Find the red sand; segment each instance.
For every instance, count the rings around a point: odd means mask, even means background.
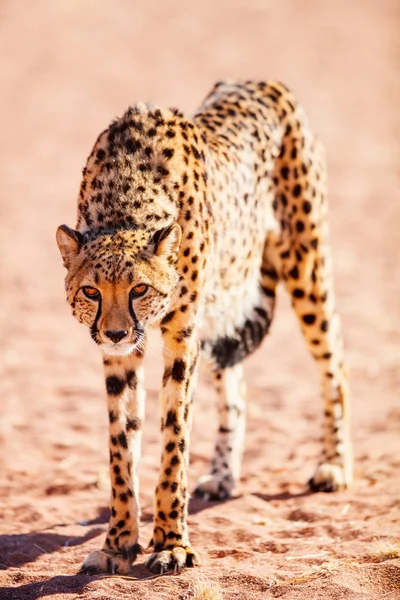
[[[38,0],[34,3],[2,0],[0,11],[0,57],[2,78],[0,156],[0,253],[1,396],[0,419],[0,598],[114,599],[121,598],[190,600],[195,582],[206,581],[220,589],[225,600],[273,598],[302,599],[394,599],[400,597],[400,561],[378,553],[384,544],[399,544],[400,311],[399,174],[399,12],[396,0],[335,1],[204,0],[200,3],[86,0]],[[108,505],[106,412],[100,358],[87,332],[75,323],[64,300],[63,271],[54,239],[55,228],[63,222],[73,225],[81,168],[99,131],[131,102],[141,99],[193,110],[215,80],[225,77],[277,77],[295,88],[327,148],[330,168],[331,212],[338,304],[343,320],[352,387],[356,482],[353,491],[331,495],[308,495],[304,484],[317,462],[321,407],[316,369],[308,355],[283,289],[271,337],[247,364],[249,387],[249,424],[243,476],[238,497],[221,505],[192,501],[189,519],[193,543],[203,556],[204,567],[173,576],[141,581],[75,575],[84,557],[103,543]],[[153,490],[157,476],[159,448],[157,387],[160,373],[158,341],[154,339],[146,370],[149,392],[141,477],[143,515],[142,544],[150,540]],[[190,476],[191,484],[206,471],[216,426],[214,401],[210,385],[202,379],[197,398]],[[131,571],[135,577],[146,577],[143,556]]]

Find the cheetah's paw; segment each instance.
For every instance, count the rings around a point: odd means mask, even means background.
[[[327,493],[347,489],[351,483],[351,477],[345,472],[345,468],[340,465],[328,463],[323,463],[317,467],[317,469],[313,477],[309,480],[308,484],[311,490],[317,492],[325,492]]]
[[[194,491],[195,497],[206,500],[224,500],[231,497],[235,486],[235,482],[231,474],[214,474],[202,476],[198,481],[197,485]]]
[[[131,566],[137,555],[143,551],[139,545],[140,544],[134,544],[130,550],[122,550],[118,553],[115,553],[108,550],[103,550],[92,552],[85,560],[79,572],[89,575],[101,573],[120,574],[125,574],[129,573]]]
[[[174,570],[175,573],[185,567],[191,567],[200,565],[201,563],[199,556],[190,546],[177,546],[169,550],[161,550],[163,551],[153,553],[146,562],[146,566],[153,572],[162,574],[169,570]]]

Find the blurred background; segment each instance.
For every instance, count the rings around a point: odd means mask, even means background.
[[[4,514],[13,514],[15,532],[32,521],[48,524],[49,515],[66,518],[65,493],[74,493],[75,508],[91,497],[89,511],[106,497],[97,480],[107,460],[106,414],[100,357],[87,331],[75,322],[64,299],[63,270],[54,237],[58,224],[74,226],[81,169],[99,132],[137,100],[194,111],[215,81],[225,78],[279,79],[295,90],[327,151],[329,168],[330,216],[338,307],[342,316],[354,399],[353,424],[359,479],[363,481],[372,461],[387,464],[396,443],[400,421],[399,397],[400,381],[400,201],[400,116],[399,3],[395,0],[236,0],[166,1],[98,0],[2,0],[0,6],[0,354],[0,449],[4,482]],[[319,402],[318,378],[282,289],[273,330],[263,349],[248,361],[250,442],[245,462],[245,485],[257,487],[257,472],[270,466],[269,456],[281,467],[299,444],[299,460],[291,463],[292,475],[282,475],[280,487],[295,473],[299,483],[309,475],[318,452]],[[158,343],[155,339],[148,362],[149,414],[143,461],[145,503],[151,511],[151,491],[158,464]],[[205,471],[214,433],[207,424],[214,418],[213,398],[207,381],[199,386],[198,401],[201,408],[195,418],[192,478]],[[35,509],[23,498],[34,489]]]

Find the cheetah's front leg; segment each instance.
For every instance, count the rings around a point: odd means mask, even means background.
[[[112,356],[105,356],[104,360],[109,418],[110,475],[112,488],[111,499],[111,513],[107,536],[102,550],[91,553],[84,562],[81,571],[89,574],[106,572],[113,573],[128,573],[132,563],[141,549],[138,543],[139,512],[137,467],[140,458],[141,428],[144,415],[144,402],[145,398],[142,356],[132,355],[128,357]]]
[[[189,456],[189,447],[191,424],[191,406],[198,354],[198,342],[196,333],[192,331],[187,338],[178,337],[181,341],[177,344],[177,331],[166,329],[164,333],[165,353],[165,366],[161,399],[163,444],[160,475],[155,494],[155,512],[153,540],[154,544],[154,552],[146,563],[153,572],[163,572],[169,569],[179,569],[185,566],[194,566],[200,562],[190,545],[187,524],[187,515],[189,495],[187,485],[187,472]],[[187,332],[193,328],[188,327]]]

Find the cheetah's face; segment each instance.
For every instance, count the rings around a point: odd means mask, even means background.
[[[148,233],[141,231],[126,231],[101,235],[90,241],[90,236],[84,235],[65,226],[59,227],[57,231],[57,241],[65,266],[68,270],[65,282],[66,286],[67,298],[78,321],[88,326],[93,339],[106,354],[127,355],[143,343],[145,327],[160,320],[167,311],[179,278],[174,265],[181,238],[180,226],[176,224],[149,237]]]

